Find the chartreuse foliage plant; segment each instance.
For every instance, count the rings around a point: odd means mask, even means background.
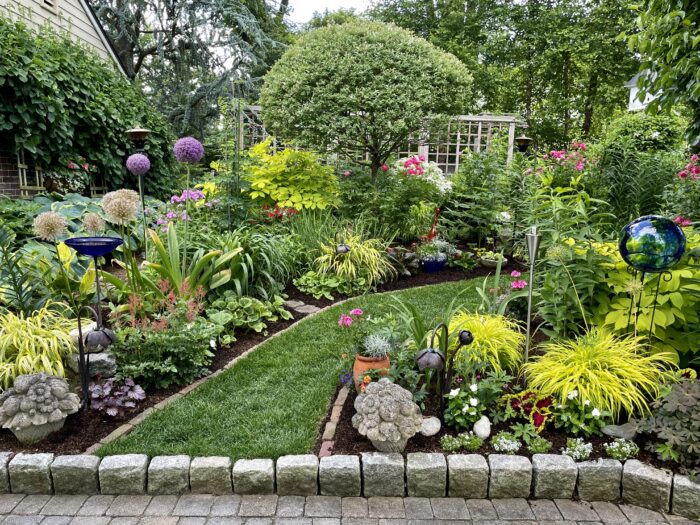
[[[69,332],[77,326],[76,322],[67,319],[57,312],[51,309],[53,305],[49,302],[44,307],[30,315],[18,314],[8,311],[0,314],[0,386],[4,389],[10,388],[18,375],[43,372],[60,377],[64,376],[63,360],[73,352],[74,348]]]
[[[274,154],[271,150],[271,137],[252,147],[249,153],[251,163],[244,177],[250,185],[249,196],[255,200],[260,200],[268,204],[297,209],[322,209],[338,204],[339,185],[332,167],[322,165],[317,155],[312,152],[296,149],[289,147]]]
[[[124,168],[124,161],[131,147],[123,131],[138,124],[152,131],[145,145],[152,167],[146,180],[146,191],[150,194],[164,193],[172,174],[171,132],[166,122],[147,100],[136,85],[130,83],[117,71],[94,53],[65,36],[60,36],[48,30],[33,33],[22,23],[0,17],[0,85],[3,95],[0,99],[0,134],[9,138],[9,149],[24,150],[35,164],[47,170],[64,168],[63,159],[84,157],[89,164],[94,164],[110,186],[117,187],[137,184]]]
[[[602,329],[595,329],[573,340],[555,341],[544,344],[540,355],[533,356],[525,366],[525,372],[530,387],[546,395],[551,395],[563,403],[574,397],[590,401],[592,406],[602,412],[607,411],[616,416],[623,410],[630,414],[644,414],[649,412],[649,400],[657,397],[661,386],[668,377],[673,366],[673,355],[666,353],[648,353],[642,339],[631,337],[619,338]]]
[[[298,39],[266,75],[260,98],[265,126],[285,141],[296,140],[303,146],[331,152],[348,159],[365,158],[373,176],[377,176],[380,167],[410,135],[423,129],[428,118],[461,114],[471,106],[471,75],[463,63],[412,33],[389,24],[359,21],[341,25],[332,25],[309,32]]]
[[[461,361],[467,364],[477,364],[487,362],[493,370],[498,372],[502,370],[514,370],[522,357],[522,346],[525,340],[524,335],[520,332],[516,323],[500,315],[472,313],[460,311],[449,321],[449,332],[454,333],[464,330],[468,330],[472,333],[474,340],[470,345],[460,347],[455,358],[457,364]],[[453,351],[458,344],[455,339],[451,342]]]

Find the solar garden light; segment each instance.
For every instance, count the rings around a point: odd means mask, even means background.
[[[438,390],[440,397],[440,420],[443,416],[445,407],[445,395],[449,390],[451,385],[453,372],[454,359],[460,347],[470,345],[473,341],[473,334],[468,330],[460,330],[458,336],[458,346],[447,358],[448,350],[449,329],[445,323],[440,323],[433,329],[429,347],[418,351],[415,358],[415,361],[420,371],[427,369],[437,370],[438,374]],[[435,347],[435,338],[439,330],[442,330],[442,336],[439,340],[440,349]]]
[[[530,266],[530,270],[528,294],[527,325],[526,344],[524,356],[524,362],[527,362],[529,355],[531,332],[532,302],[533,289],[535,266],[540,242],[540,238],[536,226],[532,226],[526,236],[526,241]]]

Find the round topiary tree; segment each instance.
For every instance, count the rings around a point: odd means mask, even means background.
[[[391,25],[361,21],[320,28],[305,35],[283,55],[266,76],[260,99],[263,110],[263,120],[268,130],[284,140],[295,140],[303,146],[316,148],[348,158],[357,158],[359,153],[365,154],[373,174],[410,135],[418,132],[429,122],[465,111],[470,104],[472,78],[466,67],[458,59],[407,31]]]

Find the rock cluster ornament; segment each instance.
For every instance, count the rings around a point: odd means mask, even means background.
[[[354,405],[357,412],[352,419],[353,427],[370,440],[375,448],[381,452],[401,452],[405,447],[409,438],[421,431],[423,419],[420,409],[417,404],[413,402],[412,395],[409,391],[384,378],[368,385],[363,393],[356,398]]]
[[[3,428],[10,429],[20,442],[29,444],[40,441],[51,433],[61,429],[67,416],[78,411],[80,407],[80,400],[78,395],[70,392],[68,384],[64,379],[43,373],[21,375],[16,378],[13,387],[0,394],[0,422]]]

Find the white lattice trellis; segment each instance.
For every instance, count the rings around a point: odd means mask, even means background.
[[[445,173],[453,173],[458,170],[461,156],[468,150],[478,153],[489,149],[495,137],[507,133],[508,142],[507,155],[507,163],[513,159],[516,128],[525,128],[525,123],[515,115],[501,115],[481,114],[479,115],[459,115],[450,120],[445,131],[421,140],[410,140],[395,151],[396,157],[405,157],[413,155],[425,155],[429,161],[436,162]],[[241,148],[245,149],[264,140],[268,135],[260,117],[261,106],[248,106],[242,111],[240,120],[241,130]],[[359,151],[356,160],[362,160],[362,155]]]

